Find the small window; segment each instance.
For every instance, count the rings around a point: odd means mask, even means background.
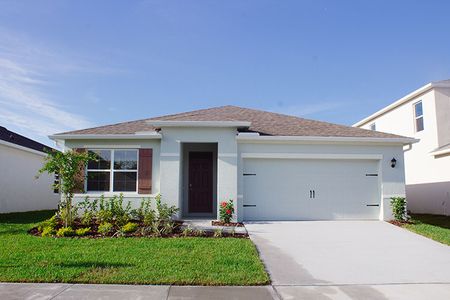
[[[424,126],[423,113],[422,101],[420,101],[414,104],[414,110],[415,126],[416,132],[420,132],[420,131],[424,130]]]
[[[97,156],[97,161],[88,161],[87,175],[86,191],[107,192],[135,192],[137,191],[138,165],[138,150],[89,150],[89,152]]]
[[[373,122],[370,126],[370,130],[375,131],[376,131],[376,124],[374,123]]]

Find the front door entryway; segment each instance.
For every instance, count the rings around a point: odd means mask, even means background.
[[[188,196],[188,213],[213,213],[213,152],[189,152],[189,163]]]

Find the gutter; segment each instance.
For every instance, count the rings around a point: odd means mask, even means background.
[[[57,140],[71,140],[75,139],[80,140],[94,140],[117,139],[146,139],[144,140],[153,139],[161,139],[162,135],[155,132],[145,133],[123,134],[60,134],[47,136],[52,140],[56,141]]]
[[[338,143],[372,143],[395,144],[399,144],[406,145],[418,142],[420,140],[406,137],[392,138],[384,138],[362,137],[354,137],[312,136],[261,136],[254,134],[240,134],[235,138],[239,142],[259,143],[258,142],[264,143],[271,142],[276,143],[295,142],[299,142]]]

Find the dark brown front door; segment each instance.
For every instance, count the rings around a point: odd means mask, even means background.
[[[189,213],[212,213],[213,207],[213,156],[212,152],[189,152],[189,188],[188,209]]]

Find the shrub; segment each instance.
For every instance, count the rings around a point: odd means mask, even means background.
[[[62,227],[56,232],[56,236],[60,237],[64,237],[73,236],[75,234],[74,230],[70,227]]]
[[[145,224],[143,225],[150,226],[155,219],[155,212],[151,207],[151,199],[149,198],[143,198],[142,200],[139,208],[131,211],[131,214],[133,218],[139,221],[144,223]]]
[[[130,222],[128,222],[128,223],[124,225],[121,229],[122,232],[125,233],[131,233],[136,231],[138,227],[138,224]]]
[[[161,223],[171,222],[173,216],[180,210],[175,206],[169,206],[165,203],[161,203],[161,196],[159,193],[155,198],[156,203],[157,217],[158,221],[163,222]]]
[[[408,220],[408,217],[406,207],[407,203],[405,198],[403,197],[392,197],[390,202],[394,218],[398,221],[404,221]]]
[[[197,236],[203,236],[205,235],[205,231],[201,229],[197,229],[194,231],[194,235]]]
[[[104,235],[109,234],[112,230],[113,226],[112,224],[108,222],[104,222],[99,225],[98,230],[99,233]]]
[[[89,227],[85,227],[87,228],[82,228],[76,229],[75,234],[78,236],[83,236],[87,235],[87,233],[91,231],[91,228]]]
[[[217,229],[214,231],[214,235],[212,235],[216,238],[222,237],[223,235],[223,233],[221,229]]]
[[[105,200],[103,194],[100,198],[99,206],[99,210],[96,215],[96,217],[99,223],[103,223],[106,222],[110,223],[115,222],[118,226],[122,226],[129,222],[131,214],[131,205],[130,201],[124,208],[123,203],[123,193],[118,196],[112,196],[109,200]]]
[[[89,200],[89,196],[86,196],[83,202],[80,202],[77,207],[83,209],[83,213],[81,217],[81,222],[83,225],[87,225],[91,224],[93,219],[96,215],[97,211],[97,207],[98,199]]]
[[[58,223],[57,217],[56,214],[50,218],[39,223],[37,227],[40,232],[43,232],[45,228],[55,229],[55,228]]]
[[[49,237],[54,235],[56,231],[55,230],[54,228],[50,227],[46,227],[41,230],[42,231],[41,236],[44,237]]]
[[[219,213],[221,222],[230,223],[234,212],[234,205],[232,200],[227,201],[224,201],[220,203],[220,208]]]
[[[191,229],[189,226],[187,226],[183,229],[182,234],[185,237],[192,235],[190,234],[194,234],[193,233],[192,227]]]

